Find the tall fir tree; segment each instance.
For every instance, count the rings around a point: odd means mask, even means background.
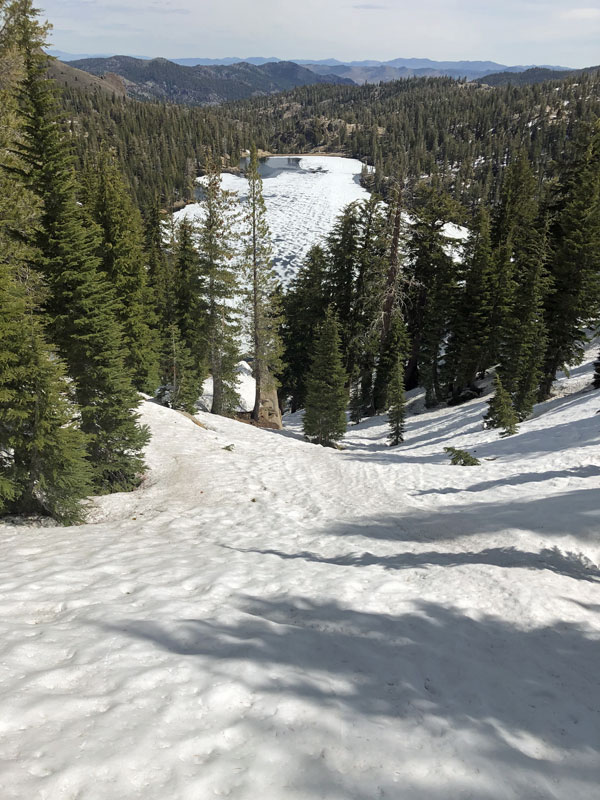
[[[189,218],[184,218],[175,226],[173,248],[174,252],[173,285],[173,321],[177,325],[182,342],[193,358],[194,368],[198,375],[203,375],[206,369],[207,349],[205,338],[207,321],[207,302],[204,296],[206,285],[206,278],[201,275],[200,258],[196,241],[196,233],[194,224]]]
[[[87,458],[85,437],[77,427],[78,410],[70,399],[70,389],[61,365],[45,343],[40,320],[31,301],[27,285],[12,277],[6,263],[0,262],[0,513],[30,514],[45,513],[66,525],[81,522],[85,516],[81,501],[91,490],[91,471]]]
[[[253,375],[255,379],[255,395],[252,419],[259,421],[262,395],[277,385],[276,375],[281,372],[283,347],[280,335],[282,313],[276,289],[278,284],[273,265],[272,245],[266,215],[266,209],[256,147],[252,145],[246,177],[248,184],[247,205],[244,222],[244,262],[247,288],[245,293],[248,301],[248,314],[246,328],[251,345]]]
[[[549,235],[549,270],[552,283],[545,301],[545,314],[547,337],[539,399],[547,399],[558,370],[581,362],[588,339],[588,329],[594,325],[600,314],[600,123],[598,121],[585,140],[579,144],[577,156],[570,165],[559,188],[559,196],[555,201],[556,209]]]
[[[359,271],[360,229],[358,203],[352,203],[344,209],[327,238],[327,257],[328,267],[325,288],[326,303],[336,311],[340,332],[342,351],[346,362],[352,334],[356,279]]]
[[[543,309],[549,286],[549,280],[546,268],[546,223],[540,216],[537,181],[525,156],[521,151],[507,169],[501,202],[494,228],[495,260],[494,304],[491,315],[491,340],[493,347],[490,353],[500,362],[498,368],[504,389],[508,392],[520,421],[531,413],[536,398],[546,341],[546,330]]]
[[[391,402],[391,385],[397,373],[399,361],[403,366],[408,352],[408,337],[402,313],[400,308],[396,308],[392,315],[386,339],[382,344],[377,366],[374,390],[375,413],[381,413],[387,410]],[[404,367],[402,367],[402,380],[404,386]]]
[[[164,349],[161,358],[162,384],[157,394],[157,399],[165,405],[192,414],[196,412],[196,404],[201,394],[202,386],[202,381],[195,368],[192,355],[181,337],[179,329],[174,322],[169,327],[166,333]]]
[[[377,196],[373,196],[357,206],[358,234],[357,272],[354,287],[354,293],[349,331],[348,352],[344,363],[348,375],[358,370],[361,413],[369,415],[374,413],[373,381],[380,339],[382,306],[382,300],[388,264],[388,237],[387,222],[384,205]]]
[[[174,321],[174,288],[173,267],[171,254],[167,249],[165,242],[165,231],[166,219],[159,206],[156,196],[145,208],[143,217],[145,248],[148,264],[148,282],[153,294],[153,300],[156,316],[155,323],[159,335],[167,330]],[[169,336],[162,336],[163,343]]]
[[[92,191],[89,200],[89,209],[100,230],[100,268],[115,291],[117,317],[123,332],[123,341],[126,349],[125,364],[132,375],[135,387],[139,390],[153,393],[158,384],[158,353],[159,345],[155,322],[155,310],[151,291],[149,285],[141,215],[129,196],[125,182],[112,157],[107,151],[102,151],[92,171]]]
[[[43,290],[38,274],[30,267],[36,253],[27,241],[38,222],[41,207],[22,179],[23,165],[14,152],[22,134],[15,93],[23,74],[21,57],[16,45],[15,26],[18,22],[19,4],[0,2],[0,164],[0,293],[0,513],[47,513],[62,523],[79,522],[83,516],[81,500],[91,490],[84,438],[77,427],[78,410],[71,401],[70,388],[59,362],[46,343],[43,328],[44,319],[38,309]]]
[[[305,412],[303,426],[306,437],[314,443],[326,446],[332,446],[343,437],[347,427],[346,416],[346,408],[348,401],[348,393],[345,385],[347,377],[342,364],[338,323],[334,311],[329,309],[322,324],[316,334],[313,351],[313,358],[307,381]]]
[[[18,148],[29,188],[40,201],[42,209],[35,239],[36,252],[35,261],[49,288],[42,308],[49,318],[48,331],[67,367],[69,376],[74,380],[76,397],[81,416],[81,428],[87,437],[87,452],[93,471],[93,487],[98,492],[128,490],[138,485],[144,467],[143,449],[149,438],[148,430],[140,425],[136,410],[139,400],[125,366],[122,332],[117,322],[115,296],[100,272],[97,254],[99,243],[96,229],[88,225],[76,197],[73,169],[57,115],[53,83],[46,78],[47,57],[42,50],[45,32],[40,26],[30,0],[20,0],[16,26],[17,43],[23,58],[24,76],[20,89],[20,110],[23,120],[23,137]]]
[[[403,359],[400,355],[397,359],[392,372],[388,390],[388,399],[389,403],[388,418],[389,431],[388,438],[388,442],[390,446],[396,446],[404,441],[404,434],[406,410],[406,405],[404,387],[404,364]]]
[[[473,385],[478,375],[491,365],[488,360],[491,344],[492,333],[490,328],[492,304],[493,268],[493,258],[489,211],[483,206],[478,212],[475,227],[470,236],[466,248],[464,273],[460,277],[461,289],[457,291],[451,324],[451,334],[445,356],[445,374],[454,398],[458,397],[464,389]]]
[[[310,368],[310,355],[315,330],[322,321],[327,307],[324,287],[327,268],[326,254],[320,246],[315,245],[309,251],[283,299],[284,315],[282,329],[282,336],[284,344],[284,370],[282,379],[284,395],[290,395],[292,412],[304,406],[306,391],[306,378]]]
[[[239,345],[239,320],[234,304],[240,290],[234,262],[235,254],[235,242],[232,228],[237,205],[232,194],[222,189],[220,175],[214,163],[208,162],[203,188],[204,216],[198,227],[198,252],[206,308],[205,325],[203,334],[208,366],[213,380],[213,395],[211,413],[225,415],[233,413],[239,405],[236,366],[240,358]]]
[[[412,286],[407,323],[412,345],[412,352],[407,365],[407,386],[412,387],[419,383],[425,387],[427,407],[432,406],[444,399],[445,393],[442,383],[443,348],[448,332],[452,300],[456,287],[457,271],[450,253],[450,242],[444,233],[445,223],[457,220],[457,207],[450,197],[434,183],[420,185],[415,192],[414,222],[410,230],[407,243],[409,276]]]
[[[501,436],[507,436],[515,434],[518,429],[519,415],[515,409],[510,395],[503,386],[500,375],[497,372],[494,377],[494,394],[488,404],[488,411],[484,418],[487,427],[502,429]]]

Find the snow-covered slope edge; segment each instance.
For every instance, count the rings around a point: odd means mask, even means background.
[[[576,392],[541,405],[517,436],[504,440],[480,427],[485,401],[410,417],[405,446],[386,449],[383,418],[350,429],[345,452],[306,445],[292,430],[276,433],[199,413],[204,429],[180,414],[147,402],[141,411],[153,431],[147,483],[139,492],[100,499],[96,523],[69,529],[0,526],[0,741],[2,798],[46,800],[128,798],[194,800],[220,796],[247,800],[369,800],[380,797],[409,800],[599,799],[600,723],[597,659],[599,639],[600,393],[580,390],[589,380],[589,361],[569,381]],[[478,451],[481,467],[450,467],[442,449],[447,443]]]

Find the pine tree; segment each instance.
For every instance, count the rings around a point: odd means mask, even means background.
[[[282,378],[282,393],[291,395],[291,407],[293,412],[304,406],[306,391],[306,378],[310,368],[310,354],[315,331],[325,315],[326,307],[324,284],[327,266],[325,253],[321,247],[315,245],[309,251],[302,266],[293,280],[283,300],[284,314],[282,333],[284,344],[284,358],[285,366]]]
[[[163,229],[164,223],[164,216],[161,212],[157,198],[153,198],[146,208],[144,214],[144,229],[145,247],[148,263],[148,282],[153,294],[157,319],[155,323],[159,334],[167,330],[174,321],[174,297],[173,268],[172,261],[165,245]],[[168,337],[162,337],[163,341]]]
[[[496,294],[495,318],[499,327],[492,334],[497,344],[495,350],[500,362],[499,370],[503,386],[509,394],[519,419],[523,420],[531,413],[536,397],[546,343],[546,330],[544,318],[544,302],[548,292],[549,282],[546,267],[546,224],[540,220],[535,177],[525,158],[521,153],[508,168],[501,211],[496,224],[497,253],[503,265],[498,273],[499,281],[494,289]]]
[[[497,372],[494,378],[494,394],[488,405],[488,411],[484,418],[485,423],[487,427],[496,428],[502,428],[501,436],[507,436],[515,434],[518,430],[517,426],[519,419],[518,415],[513,406],[510,395],[504,388],[499,374]]]
[[[340,348],[340,338],[337,320],[333,311],[329,309],[317,333],[313,353],[313,358],[307,381],[306,404],[303,424],[305,436],[316,444],[331,446],[343,436],[346,430],[346,410],[348,395],[345,387],[346,375],[343,369]]]
[[[359,269],[360,234],[358,206],[355,202],[344,209],[327,238],[327,259],[328,267],[325,282],[325,291],[326,303],[336,311],[340,332],[342,351],[346,362],[352,333],[352,321],[355,296],[355,284]]]
[[[246,176],[248,183],[247,211],[245,217],[245,239],[244,256],[247,285],[246,293],[249,309],[247,330],[251,343],[252,365],[256,386],[252,419],[259,421],[262,394],[276,385],[276,375],[281,372],[283,347],[279,333],[282,320],[281,307],[276,298],[277,281],[273,266],[272,248],[266,216],[266,210],[256,148],[253,144]]]
[[[237,382],[236,366],[239,361],[239,325],[234,303],[238,290],[238,281],[233,261],[235,254],[232,228],[235,203],[233,194],[222,189],[220,175],[215,165],[209,162],[204,183],[204,216],[198,228],[198,251],[206,310],[205,323],[203,334],[208,366],[213,380],[213,398],[211,412],[215,414],[232,414],[239,405],[239,397],[236,390]]]
[[[585,142],[580,144],[577,157],[571,165],[559,189],[560,194],[556,201],[556,218],[550,229],[550,249],[549,268],[552,284],[545,303],[547,341],[539,399],[547,399],[558,370],[581,362],[588,337],[586,328],[592,327],[600,312],[600,123],[597,123]]]
[[[195,370],[200,375],[204,375],[206,368],[207,349],[205,341],[206,331],[206,301],[203,295],[205,288],[205,281],[200,274],[200,258],[195,241],[194,223],[187,218],[183,218],[175,228],[173,284],[174,307],[172,311],[173,319],[178,328],[182,342],[192,356]]]
[[[144,466],[142,453],[149,436],[147,429],[139,426],[136,409],[139,400],[124,364],[122,332],[117,322],[114,295],[100,273],[97,252],[99,244],[95,229],[88,225],[76,198],[73,170],[57,118],[53,86],[45,76],[47,58],[41,49],[44,33],[38,24],[30,0],[20,0],[16,28],[17,40],[24,64],[24,76],[20,91],[20,110],[23,120],[23,137],[17,149],[26,167],[24,172],[29,188],[40,201],[42,210],[34,242],[36,247],[35,264],[47,283],[48,292],[42,308],[48,318],[48,332],[67,368],[68,374],[74,381],[76,398],[81,413],[81,429],[86,435],[88,457],[93,468],[93,486],[99,492],[127,490],[137,486]]]
[[[400,309],[396,308],[392,315],[386,339],[381,346],[381,352],[378,361],[374,389],[374,407],[376,413],[382,413],[387,410],[391,402],[390,387],[395,378],[398,368],[398,362],[404,363],[408,349],[408,338],[405,323]],[[404,383],[404,371],[401,379]]]
[[[84,438],[76,426],[77,409],[71,401],[69,386],[59,362],[45,342],[43,327],[44,318],[38,309],[43,287],[31,263],[37,254],[28,242],[39,220],[40,205],[23,182],[23,164],[14,151],[22,136],[22,124],[16,100],[17,88],[23,77],[22,60],[16,46],[15,26],[19,24],[22,7],[20,3],[0,3],[0,152],[4,169],[0,170],[0,348],[0,513],[44,513],[64,523],[79,522],[83,516],[81,500],[90,490]]]
[[[69,399],[70,391],[61,365],[44,342],[40,319],[36,312],[30,285],[14,277],[13,271],[4,260],[0,260],[0,513],[47,513],[62,523],[78,523],[84,518],[80,500],[91,492],[89,464],[86,459],[85,439],[76,426],[77,409]],[[9,245],[0,231],[0,243]]]
[[[452,300],[456,287],[457,271],[449,251],[449,241],[443,231],[444,225],[456,217],[457,209],[449,196],[437,186],[424,184],[417,188],[414,212],[415,219],[408,237],[409,274],[413,287],[408,317],[408,329],[412,344],[412,353],[407,366],[406,382],[409,388],[420,383],[426,389],[426,405],[430,407],[443,400],[445,394],[442,384],[442,356],[443,346],[448,333]]]
[[[101,260],[100,269],[105,274],[115,293],[117,317],[123,332],[123,340],[126,350],[125,365],[132,375],[136,389],[152,393],[158,385],[158,339],[153,328],[155,312],[151,292],[148,285],[147,262],[144,246],[141,215],[130,199],[125,183],[112,158],[107,152],[101,152],[92,173],[92,190],[89,204],[92,217],[99,227],[101,237],[99,255]]]
[[[466,249],[464,281],[464,289],[458,294],[451,324],[452,332],[445,356],[445,372],[448,383],[452,386],[452,393],[455,398],[466,388],[472,385],[479,374],[489,367],[488,355],[490,350],[492,333],[490,327],[492,307],[493,261],[489,213],[483,206],[479,211],[475,228],[470,237]]]
[[[157,394],[157,399],[165,405],[193,414],[196,410],[196,404],[201,393],[202,383],[195,370],[192,356],[182,339],[178,327],[173,323],[167,331],[166,344],[161,361],[161,372],[163,383]]]
[[[402,357],[398,357],[392,373],[388,391],[389,408],[388,413],[389,432],[388,441],[390,446],[396,446],[404,441],[404,431],[406,411],[405,406],[404,379],[404,365]]]

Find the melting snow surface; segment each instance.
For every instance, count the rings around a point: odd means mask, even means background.
[[[486,401],[409,415],[404,446],[386,448],[386,419],[375,417],[349,429],[345,451],[326,449],[302,442],[297,415],[278,433],[199,413],[204,428],[178,413],[145,401],[141,414],[154,433],[148,451],[149,474],[140,491],[97,499],[94,521],[78,528],[0,527],[0,796],[5,800],[207,800],[214,797],[260,800],[598,800],[600,796],[600,699],[598,666],[600,623],[600,391],[590,391],[591,358],[561,381],[559,397],[537,407],[533,418],[508,440],[481,428]],[[442,449],[448,444],[467,448],[481,459],[480,467],[452,467]],[[419,393],[411,395],[415,413],[423,409]]]

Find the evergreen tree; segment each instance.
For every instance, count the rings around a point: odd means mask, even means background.
[[[342,351],[346,362],[352,333],[353,321],[353,311],[355,299],[355,283],[359,270],[360,230],[358,204],[352,203],[344,209],[327,238],[327,261],[328,267],[325,282],[325,291],[326,303],[336,311],[340,332]]]
[[[472,385],[479,374],[492,365],[488,361],[492,335],[491,324],[493,272],[493,260],[489,213],[483,206],[479,211],[475,229],[472,233],[467,244],[463,288],[457,295],[451,326],[452,332],[445,356],[445,372],[454,397],[459,396],[462,390]]]
[[[495,289],[496,304],[492,317],[499,326],[494,332],[494,339],[497,343],[496,351],[500,362],[499,370],[503,386],[510,395],[519,419],[523,420],[531,413],[537,394],[546,342],[546,330],[543,310],[549,284],[545,263],[546,257],[546,225],[540,221],[535,176],[522,153],[508,168],[502,204],[495,231],[500,268]]]
[[[343,436],[346,430],[346,407],[348,400],[347,391],[345,387],[346,375],[343,369],[340,348],[340,339],[337,319],[331,308],[326,314],[325,318],[316,335],[311,366],[307,381],[306,404],[303,426],[306,437],[317,444],[331,446]]]
[[[124,364],[122,332],[117,322],[114,295],[100,273],[97,252],[99,244],[95,228],[90,228],[76,199],[73,170],[57,118],[52,84],[45,76],[47,59],[42,50],[44,32],[38,24],[30,0],[20,0],[16,26],[17,40],[24,64],[24,76],[20,92],[20,111],[24,120],[23,137],[17,149],[25,165],[24,174],[31,190],[41,203],[42,210],[35,240],[36,250],[35,263],[49,287],[43,310],[48,316],[48,331],[75,384],[75,393],[81,416],[81,429],[86,435],[88,456],[93,468],[93,483],[95,491],[106,492],[131,489],[137,485],[143,468],[143,449],[149,438],[147,429],[139,426],[136,409],[139,400]]]
[[[116,309],[126,351],[125,363],[132,376],[137,389],[152,393],[158,384],[158,338],[153,328],[155,311],[148,283],[146,255],[144,251],[143,231],[141,215],[130,199],[125,183],[114,162],[107,152],[102,152],[93,170],[92,195],[88,200],[93,219],[99,226],[101,238],[99,252],[101,262],[100,266],[114,290],[117,300]]]
[[[391,386],[397,375],[399,361],[403,365],[406,358],[408,347],[408,340],[405,323],[401,312],[398,307],[393,314],[386,339],[382,344],[377,367],[374,390],[374,405],[376,413],[381,413],[387,410],[392,401]],[[404,385],[404,370],[402,366],[402,381]],[[396,399],[398,395],[396,390]]]
[[[194,223],[187,218],[183,218],[175,228],[173,283],[174,308],[171,313],[178,327],[180,336],[184,346],[192,356],[195,370],[199,376],[206,372],[207,349],[206,344],[206,300],[204,296],[206,281],[201,274],[200,258],[195,241]],[[171,347],[168,339],[165,347]]]
[[[547,331],[547,341],[539,399],[547,399],[558,370],[581,362],[588,337],[586,329],[594,324],[600,314],[600,123],[597,123],[587,140],[579,148],[578,156],[571,165],[560,187],[560,195],[555,202],[558,206],[555,220],[550,229],[550,249],[549,268],[552,284],[545,303],[545,315]]]
[[[498,428],[502,428],[501,436],[507,436],[515,434],[518,430],[517,426],[519,419],[518,415],[514,408],[510,395],[504,388],[499,374],[497,372],[494,378],[494,394],[488,404],[488,411],[484,418],[485,423],[487,427]]]
[[[325,253],[321,247],[315,245],[309,251],[302,266],[292,281],[283,301],[284,313],[282,332],[285,365],[282,380],[282,393],[291,395],[291,407],[293,412],[304,406],[306,391],[306,379],[310,366],[310,355],[315,331],[325,315],[326,307],[324,284],[327,266]]]
[[[85,438],[76,425],[77,409],[69,399],[69,387],[60,364],[46,346],[38,319],[30,312],[23,312],[23,301],[0,270],[0,434],[0,513],[30,514],[37,513],[47,514],[66,525],[82,522],[84,515],[81,500],[91,492],[91,469],[86,457]]]
[[[174,285],[172,261],[165,245],[163,232],[164,216],[160,210],[157,198],[153,198],[146,208],[143,221],[144,227],[145,250],[147,254],[148,268],[148,282],[153,294],[153,301],[156,314],[155,324],[159,335],[165,332],[175,320],[174,315]],[[161,336],[163,342],[169,337]]]
[[[283,348],[279,332],[282,321],[281,307],[277,300],[277,280],[273,267],[271,239],[266,217],[266,210],[256,148],[253,144],[246,176],[248,183],[248,196],[245,223],[244,261],[248,287],[246,293],[249,309],[249,317],[246,328],[251,342],[252,366],[256,385],[254,407],[251,415],[255,421],[259,421],[261,400],[264,392],[276,385],[275,377],[282,369],[281,359]]]
[[[442,353],[445,340],[448,333],[452,298],[456,288],[456,269],[449,251],[450,242],[444,234],[444,225],[456,218],[457,210],[450,197],[436,185],[421,184],[416,191],[414,214],[414,223],[410,229],[407,246],[408,250],[409,274],[412,285],[408,317],[408,329],[412,345],[412,351],[407,368],[407,386],[412,387],[420,383],[426,389],[426,405],[430,407],[441,401],[445,395],[442,385]]]
[[[69,388],[60,364],[45,342],[42,317],[38,306],[43,288],[31,262],[36,254],[27,241],[38,222],[40,207],[34,195],[27,190],[22,178],[23,165],[14,150],[21,137],[21,122],[16,101],[16,90],[23,76],[22,61],[16,45],[15,26],[19,20],[20,4],[0,2],[0,160],[0,290],[0,513],[44,513],[64,523],[77,522],[84,516],[80,501],[90,490],[84,438],[76,426],[77,409],[70,400]]]
[[[396,446],[404,441],[404,431],[406,411],[405,406],[404,381],[404,365],[402,357],[398,357],[392,373],[388,391],[389,408],[388,413],[389,430],[388,441],[390,446]]]
[[[9,219],[19,224],[24,221],[16,209],[4,208],[6,198],[12,194],[11,179],[0,172],[0,209],[2,221],[0,225],[0,248],[3,255],[0,261],[0,513],[47,513],[62,523],[76,523],[83,519],[83,511],[80,500],[91,492],[89,464],[86,459],[85,439],[76,426],[77,409],[70,399],[69,386],[60,363],[48,347],[43,336],[42,319],[37,312],[36,301],[38,294],[35,277],[30,275],[28,260],[34,253],[15,237],[14,229],[6,225]],[[27,211],[27,223],[31,222],[31,210]]]
[[[205,213],[198,230],[198,249],[206,312],[203,336],[208,365],[213,381],[213,396],[211,412],[215,414],[229,414],[234,412],[239,403],[239,397],[236,390],[237,382],[236,366],[239,361],[239,324],[233,303],[238,291],[238,282],[233,262],[235,253],[232,229],[235,202],[233,194],[222,189],[220,175],[214,164],[208,163],[205,179],[203,204]]]
[[[167,343],[163,352],[161,362],[161,371],[163,383],[157,394],[157,399],[165,405],[193,414],[196,410],[196,404],[201,393],[202,383],[195,370],[192,356],[182,339],[178,327],[172,323],[167,332]]]

